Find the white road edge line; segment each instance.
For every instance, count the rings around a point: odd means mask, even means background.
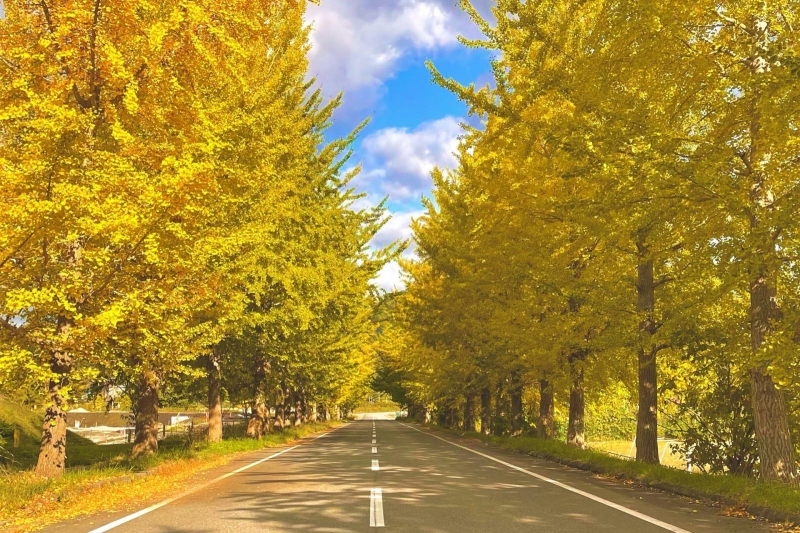
[[[379,460],[375,459],[373,460],[372,461],[371,470],[374,471],[380,471]]]
[[[382,493],[382,488],[372,488],[370,496],[370,527],[385,527],[383,510]]]
[[[445,439],[438,436],[401,423],[404,426],[442,441],[510,468],[526,474],[597,502],[674,533],[691,533],[689,531],[657,519],[624,506],[552,479],[535,473],[523,468],[506,462],[488,455]]]
[[[221,480],[225,479],[243,471],[247,470],[295,449],[301,445],[296,445],[256,461],[250,464],[228,473],[208,481],[176,496],[169,498],[142,510],[90,531],[87,533],[103,533],[140,517],[167,505],[173,502],[203,489]],[[340,428],[336,428],[324,434],[327,434]],[[345,425],[339,427],[344,427]]]
[[[372,454],[377,454],[377,447],[373,446],[372,449]]]
[[[372,444],[376,444],[376,440],[374,437],[372,440]]]

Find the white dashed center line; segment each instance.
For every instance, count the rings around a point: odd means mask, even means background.
[[[382,488],[372,488],[370,498],[371,505],[370,512],[370,527],[385,527],[383,511],[382,492]]]

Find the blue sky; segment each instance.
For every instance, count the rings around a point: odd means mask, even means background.
[[[429,58],[443,74],[465,84],[473,82],[483,85],[490,81],[489,55],[486,51],[467,49],[456,40],[459,35],[480,39],[477,29],[455,0],[323,0],[320,6],[309,5],[307,19],[311,27],[310,72],[329,98],[344,91],[344,104],[337,112],[333,126],[327,134],[332,137],[345,135],[368,116],[372,120],[356,143],[353,164],[363,163],[363,172],[354,182],[365,195],[364,204],[375,204],[388,196],[388,205],[392,218],[375,238],[373,245],[381,248],[395,240],[411,237],[409,222],[422,213],[421,196],[429,194],[431,187],[430,172],[434,166],[453,167],[458,135],[462,133],[459,123],[467,119],[465,107],[449,92],[433,84],[425,63]],[[402,286],[399,267],[393,263],[382,272],[376,284],[387,290]],[[491,21],[490,6],[494,0],[472,0],[473,5]],[[0,17],[4,11],[0,0]]]
[[[307,17],[312,27],[311,72],[328,97],[344,90],[344,105],[338,110],[329,136],[343,136],[368,116],[372,121],[357,141],[353,164],[362,163],[364,168],[356,183],[359,189],[367,194],[365,203],[375,203],[387,196],[392,217],[374,241],[374,246],[383,246],[397,239],[410,237],[410,220],[422,213],[421,197],[431,190],[430,170],[435,166],[447,167],[456,164],[453,155],[461,130],[458,123],[466,119],[466,108],[452,94],[432,83],[430,74],[424,64],[427,59],[432,60],[440,72],[465,84],[473,82],[483,85],[490,80],[489,55],[486,51],[467,49],[456,40],[459,35],[475,38],[480,36],[475,26],[453,0],[323,0],[321,6],[310,6]],[[376,283],[387,290],[402,286],[397,265],[388,265]],[[491,0],[472,0],[475,7],[488,16]]]

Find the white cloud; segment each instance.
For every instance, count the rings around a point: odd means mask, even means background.
[[[458,46],[457,36],[461,34],[476,38],[477,28],[452,0],[324,0],[320,6],[309,6],[307,17],[313,28],[311,35],[310,68],[311,75],[317,77],[325,92],[329,96],[345,90],[348,105],[364,109],[375,103],[382,96],[383,82],[394,75],[404,57],[424,52],[430,53],[439,49]],[[482,12],[486,12],[491,0],[481,0],[477,3]]]
[[[406,240],[412,238],[411,221],[425,214],[424,210],[409,211],[393,213],[391,218],[381,229],[373,239],[372,246],[376,248],[384,247],[393,242],[400,240]],[[402,276],[402,271],[398,263],[394,261],[384,267],[373,281],[374,285],[387,291],[402,290],[405,286]],[[417,257],[413,241],[402,255],[406,258],[412,258]]]
[[[412,235],[412,231],[410,226],[413,219],[420,217],[424,214],[424,210],[415,210],[417,211],[393,213],[390,220],[380,229],[373,239],[372,243],[374,247],[379,248],[385,247],[395,241],[409,239]]]
[[[355,176],[351,181],[349,185],[354,186],[362,191],[374,191],[379,187],[377,187],[386,177],[386,170],[383,168],[370,168],[367,170],[362,169],[360,173]]]
[[[366,0],[328,0],[318,7],[311,7],[309,11],[314,29],[311,36],[312,48],[310,53],[311,71],[319,75],[323,84],[335,91],[378,84],[392,74],[397,61],[409,50],[430,50],[438,47],[456,44],[457,29],[450,27],[450,15],[433,1],[407,0],[384,1]]]
[[[389,292],[397,290],[401,290],[405,288],[405,284],[402,279],[402,271],[398,263],[392,262],[386,265],[379,273],[377,277],[372,281],[373,285]]]
[[[412,130],[405,128],[388,128],[375,132],[364,139],[362,146],[370,167],[375,166],[385,170],[380,183],[383,191],[396,200],[408,199],[429,191],[431,186],[430,173],[436,167],[454,168],[458,162],[455,155],[458,145],[458,138],[463,132],[460,126],[460,119],[449,116],[438,120],[424,123]]]

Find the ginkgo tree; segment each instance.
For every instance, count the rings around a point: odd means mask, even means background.
[[[375,296],[369,282],[397,250],[373,252],[367,245],[385,219],[383,206],[361,212],[352,208],[356,196],[342,170],[355,135],[324,145],[324,132],[340,99],[324,103],[308,78],[308,28],[304,23],[305,1],[185,1],[112,3],[100,0],[84,3],[49,0],[37,3],[4,1],[5,17],[0,23],[0,235],[0,385],[4,388],[23,382],[48,385],[38,475],[60,476],[66,465],[66,403],[82,385],[91,381],[121,384],[136,401],[135,456],[157,452],[158,391],[171,381],[196,379],[203,367],[209,378],[210,440],[221,439],[221,395],[226,373],[242,372],[224,365],[249,365],[244,371],[260,378],[248,395],[253,399],[274,393],[276,383],[308,396],[301,400],[346,404],[365,386],[372,369]]]
[[[413,352],[389,358],[408,388],[444,410],[451,391],[469,391],[476,371],[494,376],[496,415],[510,402],[511,432],[518,432],[519,387],[540,383],[540,389],[525,397],[540,401],[539,417],[527,416],[540,435],[549,436],[553,394],[569,396],[568,442],[583,446],[579,424],[587,375],[605,384],[608,376],[639,376],[625,385],[637,399],[636,459],[658,463],[658,414],[668,400],[678,402],[689,385],[681,376],[723,356],[748,380],[759,452],[758,471],[763,478],[796,483],[796,469],[786,394],[792,395],[798,337],[796,252],[795,93],[800,85],[795,50],[797,7],[790,2],[642,2],[498,0],[491,24],[465,0],[462,4],[486,38],[462,43],[496,52],[491,64],[494,87],[463,86],[432,69],[434,81],[453,92],[483,123],[462,136],[457,169],[434,172],[434,192],[426,213],[414,226],[419,261],[405,263],[409,286],[397,299],[396,320]],[[468,397],[454,402],[465,406],[462,427],[470,429]]]

